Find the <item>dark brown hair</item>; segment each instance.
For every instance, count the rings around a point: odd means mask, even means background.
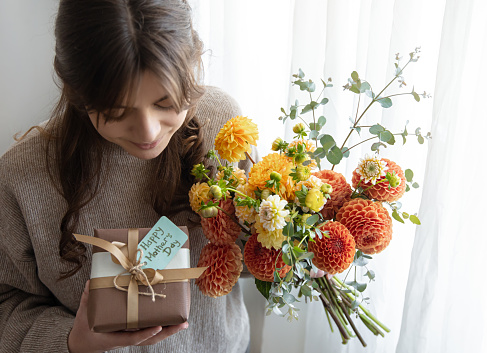
[[[73,269],[62,274],[61,278],[67,278],[79,270],[85,258],[86,247],[75,240],[72,234],[78,225],[79,212],[97,193],[103,157],[102,148],[104,142],[89,119],[87,109],[98,111],[109,111],[126,97],[131,97],[131,90],[137,83],[142,73],[148,71],[158,76],[178,112],[188,109],[185,123],[172,138],[165,150],[157,158],[158,170],[153,179],[153,207],[161,215],[175,213],[187,204],[187,193],[192,182],[189,175],[192,165],[200,162],[203,157],[200,125],[195,115],[195,105],[203,93],[202,87],[198,85],[202,67],[201,62],[202,44],[192,26],[190,9],[184,0],[61,0],[56,21],[55,32],[56,44],[54,65],[61,91],[61,97],[45,130],[50,134],[46,156],[51,176],[67,202],[67,210],[60,224],[61,236],[59,250],[61,258],[73,264]]]

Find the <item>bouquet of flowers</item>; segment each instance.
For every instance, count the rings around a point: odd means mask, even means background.
[[[301,70],[293,76],[293,83],[302,91],[309,92],[310,102],[305,105],[293,104],[288,111],[281,109],[284,115],[279,120],[303,120],[293,127],[294,138],[290,143],[278,138],[272,144],[272,152],[256,163],[250,157],[251,145],[257,146],[258,128],[248,117],[237,116],[227,122],[216,136],[214,150],[209,151],[207,157],[217,160],[219,166],[216,175],[212,176],[203,164],[195,165],[191,173],[200,181],[193,185],[189,193],[191,208],[200,215],[202,228],[209,241],[202,251],[198,265],[209,267],[196,282],[202,292],[212,297],[228,294],[238,279],[243,268],[242,259],[255,280],[256,286],[268,301],[267,312],[286,316],[291,321],[298,318],[297,301],[321,301],[331,327],[331,318],[338,328],[344,343],[355,336],[366,346],[352,318],[360,319],[376,336],[390,330],[365,308],[362,293],[368,285],[355,279],[351,281],[341,280],[334,275],[367,264],[373,255],[383,251],[390,243],[392,236],[392,218],[403,223],[406,218],[415,224],[421,224],[417,216],[400,211],[401,205],[398,201],[406,191],[419,186],[412,180],[413,172],[402,168],[393,161],[379,156],[380,150],[396,143],[396,136],[401,136],[405,144],[408,133],[406,129],[395,134],[380,124],[368,126],[370,137],[351,147],[345,147],[352,133],[361,133],[360,121],[370,107],[377,103],[386,109],[392,105],[392,97],[400,94],[383,95],[387,88],[396,81],[404,88],[403,71],[409,63],[417,61],[419,49],[415,49],[404,66],[399,66],[401,58],[396,54],[395,75],[380,93],[375,94],[371,86],[354,71],[343,89],[368,97],[368,104],[359,115],[358,109],[347,137],[341,145],[337,144],[332,136],[323,132],[326,122],[325,117],[314,118],[318,109],[329,101],[321,95],[333,84],[322,80],[323,88],[317,99],[311,98],[316,86],[312,80],[306,80]],[[372,140],[371,149],[374,154],[364,156],[350,178],[351,183],[341,174],[334,171],[334,166],[349,155],[353,147]],[[249,157],[253,164],[249,174],[231,164]],[[236,241],[240,234],[246,234],[243,254]],[[326,158],[333,166],[330,170],[321,170],[321,161]],[[422,136],[419,127],[414,134],[420,143],[431,135]],[[365,275],[370,281],[374,279],[375,273],[369,269]],[[312,112],[312,122],[308,122],[302,116]],[[413,90],[410,94],[419,102],[421,96]]]

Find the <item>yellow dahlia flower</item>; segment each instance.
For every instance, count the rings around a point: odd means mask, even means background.
[[[282,242],[287,238],[282,234],[282,229],[278,229],[271,231],[266,230],[258,217],[256,217],[256,221],[254,225],[257,233],[258,234],[257,239],[265,248],[269,249],[273,248],[277,250],[282,247]]]
[[[215,148],[222,158],[230,162],[235,162],[246,159],[245,152],[250,153],[251,151],[251,145],[256,146],[256,142],[258,139],[258,132],[257,125],[246,117],[238,116],[231,119],[224,125],[215,138]]]
[[[294,183],[292,179],[289,175],[292,172],[293,164],[285,155],[277,153],[273,153],[266,156],[259,162],[253,165],[250,171],[248,182],[254,189],[258,188],[262,190],[266,188],[267,181],[270,180],[270,175],[273,171],[279,173],[281,176],[279,191],[277,194],[288,201],[294,199]],[[271,191],[275,192],[274,187]]]
[[[193,211],[198,212],[201,206],[201,202],[205,203],[210,200],[209,192],[210,188],[208,184],[204,182],[202,183],[198,182],[192,186],[189,192],[189,197],[190,205]]]

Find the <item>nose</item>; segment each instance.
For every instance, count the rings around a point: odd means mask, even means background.
[[[141,143],[151,143],[155,141],[160,135],[161,130],[161,126],[159,120],[157,116],[154,112],[149,109],[138,111],[132,125],[132,132],[134,135],[134,142]]]

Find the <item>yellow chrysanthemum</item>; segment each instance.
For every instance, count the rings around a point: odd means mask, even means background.
[[[266,156],[258,163],[254,164],[249,174],[248,182],[254,189],[258,188],[262,190],[266,188],[266,183],[270,178],[270,174],[275,171],[281,175],[280,186],[278,193],[280,197],[289,201],[294,199],[294,183],[292,179],[289,175],[292,172],[293,164],[285,155],[277,153],[273,153]],[[275,192],[274,187],[271,191]]]
[[[361,158],[359,165],[355,171],[359,174],[361,179],[366,183],[370,182],[372,185],[376,185],[377,180],[386,175],[386,170],[389,169],[386,162],[382,160],[377,156],[369,157],[371,156],[367,155],[362,159]]]
[[[243,206],[236,206],[237,203],[234,198],[235,214],[238,219],[241,223],[247,222],[251,224],[255,222],[255,217],[257,213],[253,207]],[[249,184],[245,183],[238,186],[236,190],[250,197],[255,198],[254,190]],[[240,197],[242,196],[237,194],[236,197]]]
[[[244,170],[241,169],[237,167],[233,167],[233,174],[231,178],[237,180],[239,185],[246,183],[247,179],[247,177]],[[224,175],[224,170],[220,171],[216,174],[216,180],[218,180],[222,179]]]
[[[257,233],[258,233],[257,240],[261,243],[263,247],[270,249],[273,248],[279,250],[282,246],[282,242],[286,239],[283,234],[282,229],[276,229],[272,231],[267,231],[263,226],[258,216],[256,217],[256,221],[254,225]]]
[[[189,197],[190,205],[193,210],[193,211],[198,212],[198,211],[201,206],[201,202],[205,203],[210,200],[209,193],[210,188],[208,184],[204,182],[202,183],[198,182],[192,186],[189,192]]]
[[[232,162],[237,162],[246,158],[245,153],[251,152],[251,145],[256,146],[256,142],[258,139],[258,132],[257,125],[246,117],[238,116],[231,119],[224,125],[215,138],[215,148],[223,159]]]
[[[305,145],[305,151],[308,152],[314,152],[316,149],[316,147],[311,140],[305,140],[301,139],[303,140],[295,140],[289,143],[288,148],[297,147],[298,144],[302,144]],[[315,160],[313,159],[307,167],[311,170],[312,170],[318,167]],[[305,160],[309,160],[310,159],[309,155]],[[292,161],[292,158],[288,157],[288,159]]]

